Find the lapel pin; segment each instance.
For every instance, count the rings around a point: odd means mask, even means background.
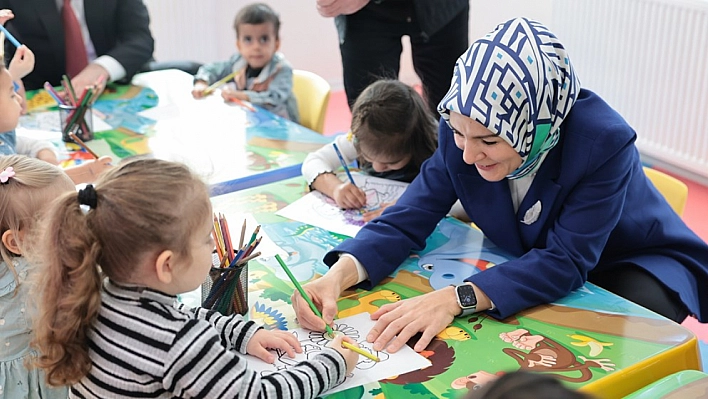
[[[520,221],[527,225],[529,225],[537,221],[541,213],[542,209],[542,204],[539,200],[525,212],[523,220]]]

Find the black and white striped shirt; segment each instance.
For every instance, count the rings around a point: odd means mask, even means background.
[[[247,360],[236,352],[245,353],[248,341],[259,328],[256,324],[239,316],[227,317],[215,312],[202,309],[190,309],[176,303],[176,297],[142,287],[122,285],[109,281],[104,286],[101,309],[98,318],[89,334],[89,352],[92,363],[90,372],[71,388],[71,398],[113,398],[117,397],[164,398],[313,398],[345,380],[346,367],[343,356],[329,347],[314,358],[287,370],[263,376],[248,367]]]

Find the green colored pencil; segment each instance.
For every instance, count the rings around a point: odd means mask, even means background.
[[[276,254],[275,257],[294,285],[301,295],[307,302],[314,313],[316,315],[321,318],[323,317],[310,298],[303,289],[299,283],[284,262],[278,254]],[[330,326],[325,322],[325,328],[328,334],[333,337],[334,336],[334,332]]]

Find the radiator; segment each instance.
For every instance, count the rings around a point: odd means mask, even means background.
[[[638,133],[637,146],[642,154],[680,169],[708,178],[708,0],[553,0],[551,28],[566,46],[583,87],[595,91],[619,112]]]

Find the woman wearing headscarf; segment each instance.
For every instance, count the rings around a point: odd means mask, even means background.
[[[413,349],[420,351],[457,316],[483,311],[496,318],[505,318],[524,309],[557,300],[590,281],[678,322],[691,313],[703,322],[708,321],[708,290],[700,288],[708,278],[708,246],[684,224],[644,175],[635,143],[636,134],[624,119],[593,92],[581,88],[565,48],[547,28],[535,22],[520,18],[506,22],[475,43],[458,59],[449,91],[440,104],[439,148],[396,204],[325,256],[324,262],[332,268],[321,278],[304,286],[329,323],[337,313],[336,300],[343,290],[354,285],[369,290],[397,268],[413,250],[423,250],[426,239],[458,198],[470,218],[492,242],[518,257],[468,277],[463,285],[452,286],[382,307],[371,316],[378,321],[366,338],[378,349],[397,350],[419,331],[423,333]],[[302,326],[323,330],[324,322],[313,314],[297,292],[292,303]]]

